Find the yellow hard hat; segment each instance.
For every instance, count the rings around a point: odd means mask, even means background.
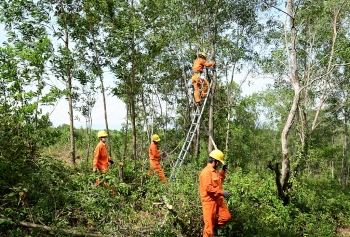
[[[153,134],[152,137],[152,141],[160,142],[159,141],[161,140],[157,134]]]
[[[223,164],[225,164],[224,159],[224,155],[220,150],[216,149],[212,151],[209,155],[210,157],[214,158],[214,159],[219,161]]]
[[[102,137],[106,137],[109,135],[105,132],[107,131],[102,130],[100,132],[99,130],[97,137],[98,135],[98,138]]]
[[[206,57],[206,53],[204,52],[200,52],[199,55],[200,56]]]

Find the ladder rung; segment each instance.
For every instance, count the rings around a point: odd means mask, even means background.
[[[189,143],[191,143],[193,139],[193,134],[195,134],[197,129],[200,124],[201,117],[203,113],[205,105],[206,104],[209,93],[208,93],[204,100],[203,107],[198,107],[196,108],[194,113],[193,114],[192,123],[190,128],[185,139],[185,141],[181,149],[179,156],[176,161],[175,165],[174,165],[172,173],[170,177],[174,182],[176,179],[176,170],[179,169],[187,154],[189,146]],[[209,90],[210,91],[212,83],[210,83]],[[195,125],[195,126],[192,130],[193,125]],[[188,138],[192,138],[189,141]]]

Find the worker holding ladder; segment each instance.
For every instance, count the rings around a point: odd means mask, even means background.
[[[204,78],[203,72],[204,66],[209,67],[213,67],[215,66],[215,62],[207,62],[206,59],[206,53],[201,51],[198,55],[197,59],[195,59],[193,65],[192,69],[193,73],[192,79],[192,84],[194,88],[194,97],[196,105],[199,107],[202,105],[200,101],[200,97],[205,98],[207,95],[208,91],[209,83],[205,77]],[[200,96],[200,90],[201,86],[203,86],[203,90]]]

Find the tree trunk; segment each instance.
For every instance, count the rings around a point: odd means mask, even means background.
[[[89,107],[88,117],[87,126],[88,143],[87,146],[87,152],[86,161],[88,165],[90,153],[91,139],[92,123],[92,116],[91,111],[93,110]]]
[[[297,52],[295,43],[296,41],[296,31],[294,23],[293,8],[293,0],[287,0],[287,11],[290,25],[291,33],[291,37],[290,41],[291,47],[291,58],[289,64],[290,77],[294,90],[294,96],[293,103],[291,108],[286,122],[281,135],[282,150],[283,156],[282,167],[281,186],[285,195],[287,191],[288,182],[290,175],[290,162],[288,152],[288,134],[292,125],[299,103],[300,97],[300,84],[298,75],[297,56]],[[288,52],[288,43],[286,46]]]
[[[144,120],[144,128],[146,129],[147,139],[147,143],[151,137],[151,130],[150,132],[147,116],[147,112],[145,100],[144,95],[144,91],[143,89],[141,96],[143,112]]]
[[[67,81],[68,97],[69,107],[70,127],[70,132],[71,150],[70,154],[73,165],[74,164],[76,159],[75,156],[75,149],[74,128],[74,120],[73,109],[72,88],[72,80],[70,68],[71,67],[67,66],[66,71]],[[60,5],[62,13],[62,18],[64,25],[65,41],[64,41],[67,52],[69,52],[69,35],[67,27],[67,21],[65,11],[62,0],[60,0]]]
[[[124,148],[122,160],[124,163],[124,161],[126,157],[127,150],[128,140],[128,131],[129,121],[128,117],[129,113],[129,106],[130,105],[126,104],[126,122],[125,129],[124,144]]]
[[[297,104],[299,101],[299,94],[296,90],[295,92],[292,107],[290,110],[288,117],[282,132],[281,137],[282,149],[283,157],[282,166],[281,185],[283,189],[283,191],[286,191],[287,187],[288,180],[290,175],[290,162],[288,152],[288,134],[292,125],[295,114],[296,108],[297,108]],[[283,193],[279,195],[283,196]]]
[[[211,89],[211,93],[209,95],[210,102],[209,107],[209,123],[208,137],[209,135],[208,144],[208,155],[213,149],[213,145],[211,140],[210,138],[211,136],[213,140],[214,138],[214,97],[216,85],[217,78],[216,76],[216,72],[215,70],[213,77]]]
[[[344,191],[346,189],[347,179],[347,174],[348,176],[347,169],[347,158],[348,140],[348,116],[346,110],[344,113],[344,138],[343,151],[342,168],[342,175],[341,173],[342,179],[342,187]]]
[[[94,49],[95,55],[96,64],[98,71],[98,75],[100,80],[102,97],[103,98],[104,116],[106,128],[107,135],[108,133],[107,145],[109,156],[111,156],[111,139],[108,124],[106,104],[106,100],[104,82],[103,78],[102,69],[99,60],[99,55],[96,44],[95,36],[90,24],[90,32],[93,42]]]
[[[282,170],[281,175],[278,169],[278,164],[274,165],[268,165],[269,168],[275,171],[276,175],[276,183],[279,196],[284,200],[284,205],[289,203],[288,191],[289,185],[288,183],[290,175],[290,161],[288,149],[288,135],[294,120],[297,109],[299,104],[300,98],[300,84],[298,75],[297,58],[297,54],[295,42],[296,40],[296,31],[294,23],[293,8],[293,0],[288,0],[286,5],[287,11],[290,27],[290,43],[287,37],[287,33],[285,38],[286,44],[286,49],[289,66],[289,77],[293,86],[294,90],[294,96],[292,105],[290,111],[283,129],[281,135],[281,142],[283,158],[282,161]],[[290,53],[289,44],[291,48],[291,52]],[[287,28],[287,24],[285,27]]]
[[[214,98],[217,80],[217,75],[216,70],[213,70],[213,74],[211,83],[212,83],[211,89],[211,93],[209,93],[210,104],[209,111],[209,126],[208,137],[209,135],[208,142],[208,155],[213,149],[213,144],[211,139],[215,140],[214,133]],[[208,7],[207,9],[206,18],[208,34],[208,38],[210,39],[210,44],[212,57],[212,61],[215,61],[215,45],[217,33],[217,29],[216,16],[217,12],[212,16],[214,28],[213,26],[213,33],[212,31],[209,22],[209,18]],[[217,0],[216,6],[217,5],[218,5],[219,0]],[[218,9],[218,7],[215,8]]]
[[[196,161],[200,160],[199,159],[200,149],[200,124],[199,124],[197,129],[196,132],[195,138],[194,151],[194,156],[196,157]]]
[[[135,164],[135,168],[136,166],[137,152],[136,140],[137,142],[136,135],[136,124],[135,103],[135,32],[134,29],[132,33],[131,46],[131,80],[129,93],[130,105],[131,122],[133,138],[133,157]],[[132,0],[131,3],[131,9],[134,13],[134,1]]]
[[[229,82],[228,75],[228,69],[226,64],[225,69],[225,75],[227,82],[227,100],[228,104],[227,121],[226,133],[225,144],[225,151],[227,152],[229,148],[228,147],[229,142],[230,128],[231,113],[230,108],[231,101],[230,100],[231,96],[230,98],[232,88],[232,84],[233,74],[231,77],[231,83]],[[233,67],[233,71],[234,73],[234,69]]]

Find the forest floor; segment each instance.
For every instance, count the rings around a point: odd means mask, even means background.
[[[348,228],[343,228],[339,227],[338,229],[338,233],[339,233],[341,237],[350,237],[350,229]]]

